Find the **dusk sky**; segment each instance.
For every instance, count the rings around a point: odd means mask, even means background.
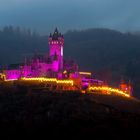
[[[99,27],[108,28],[114,29],[122,31],[136,31],[136,30],[140,31],[140,0],[68,0],[13,0],[0,0],[0,27],[7,25],[19,26],[25,28],[30,28],[39,32],[43,34],[47,34],[53,30],[56,26],[63,32],[72,29],[82,29]]]

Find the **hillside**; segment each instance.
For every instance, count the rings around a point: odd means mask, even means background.
[[[79,31],[75,30],[73,31],[69,31],[64,34],[65,39],[65,43],[64,54],[66,58],[72,58],[78,63],[81,70],[92,71],[94,76],[94,77],[98,78],[107,82],[111,85],[115,86],[119,84],[122,78],[127,81],[130,80],[133,82],[135,96],[140,97],[139,93],[140,89],[139,82],[140,84],[140,75],[139,71],[140,67],[140,47],[139,49],[140,43],[140,35],[138,34],[126,33],[122,33],[114,30],[106,29],[88,29]],[[48,52],[48,36],[41,36],[37,33],[33,33],[29,30],[24,30],[24,31],[19,28],[15,28],[10,26],[11,27],[6,27],[0,31],[0,49],[1,47],[0,56],[0,63],[2,68],[2,65],[7,66],[7,64],[14,63],[23,62],[25,56],[30,57],[35,53],[44,53]]]
[[[133,99],[128,99],[123,97],[115,96],[106,96],[98,94],[89,95],[77,93],[62,93],[64,94],[56,93],[35,93],[30,95],[17,93],[18,94],[4,93],[0,93],[0,122],[1,136],[3,135],[7,138],[17,137],[20,133],[21,138],[25,138],[36,137],[40,138],[44,136],[46,138],[50,137],[53,138],[57,136],[60,137],[70,138],[71,137],[75,138],[77,137],[82,138],[80,137],[102,138],[103,135],[104,138],[119,139],[130,138],[134,138],[139,135],[138,131],[140,128],[140,110],[139,112],[140,105],[140,101]]]
[[[139,93],[140,89],[139,82],[140,84],[140,75],[139,71],[140,67],[140,36],[139,34],[123,33],[113,30],[105,29],[87,29],[89,30],[77,31],[70,31],[65,34],[65,54],[66,56],[70,56],[76,60],[80,66],[80,69],[90,71],[94,72],[93,73],[94,77],[101,79],[105,81],[111,85],[115,86],[119,84],[122,78],[127,81],[131,80],[134,87],[134,95],[138,97],[140,97]]]
[[[66,56],[70,56],[71,53],[71,57],[74,57],[80,65],[82,69],[90,70],[94,72],[99,73],[98,76],[109,81],[110,80],[120,80],[123,75],[123,78],[134,80],[135,78],[140,76],[139,72],[140,64],[140,55],[139,57],[140,50],[139,45],[140,47],[140,36],[126,33],[121,33],[113,30],[105,29],[88,29],[90,30],[78,31],[72,31],[65,34],[65,46],[68,46],[65,50],[66,54]],[[106,76],[105,74],[101,73],[106,73]]]

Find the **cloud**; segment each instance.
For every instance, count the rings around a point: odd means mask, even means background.
[[[58,26],[64,31],[71,29],[77,28],[79,29],[95,27],[101,27],[112,28],[123,31],[134,30],[140,30],[140,20],[139,18],[140,12],[139,8],[140,2],[139,0],[87,0],[73,0],[69,1],[63,0],[0,0],[0,8],[1,26],[8,25],[18,25],[24,27],[28,27],[34,29],[36,29],[41,32],[49,32],[53,27]]]

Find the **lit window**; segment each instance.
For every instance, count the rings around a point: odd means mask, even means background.
[[[61,48],[61,56],[63,56],[63,48]]]

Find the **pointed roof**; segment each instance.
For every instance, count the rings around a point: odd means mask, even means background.
[[[56,26],[54,33],[59,33],[57,28]]]
[[[59,33],[58,28],[57,30],[57,26],[54,31],[53,35],[50,35],[50,38],[51,36],[53,40],[58,40],[58,37],[62,37],[61,33]]]

